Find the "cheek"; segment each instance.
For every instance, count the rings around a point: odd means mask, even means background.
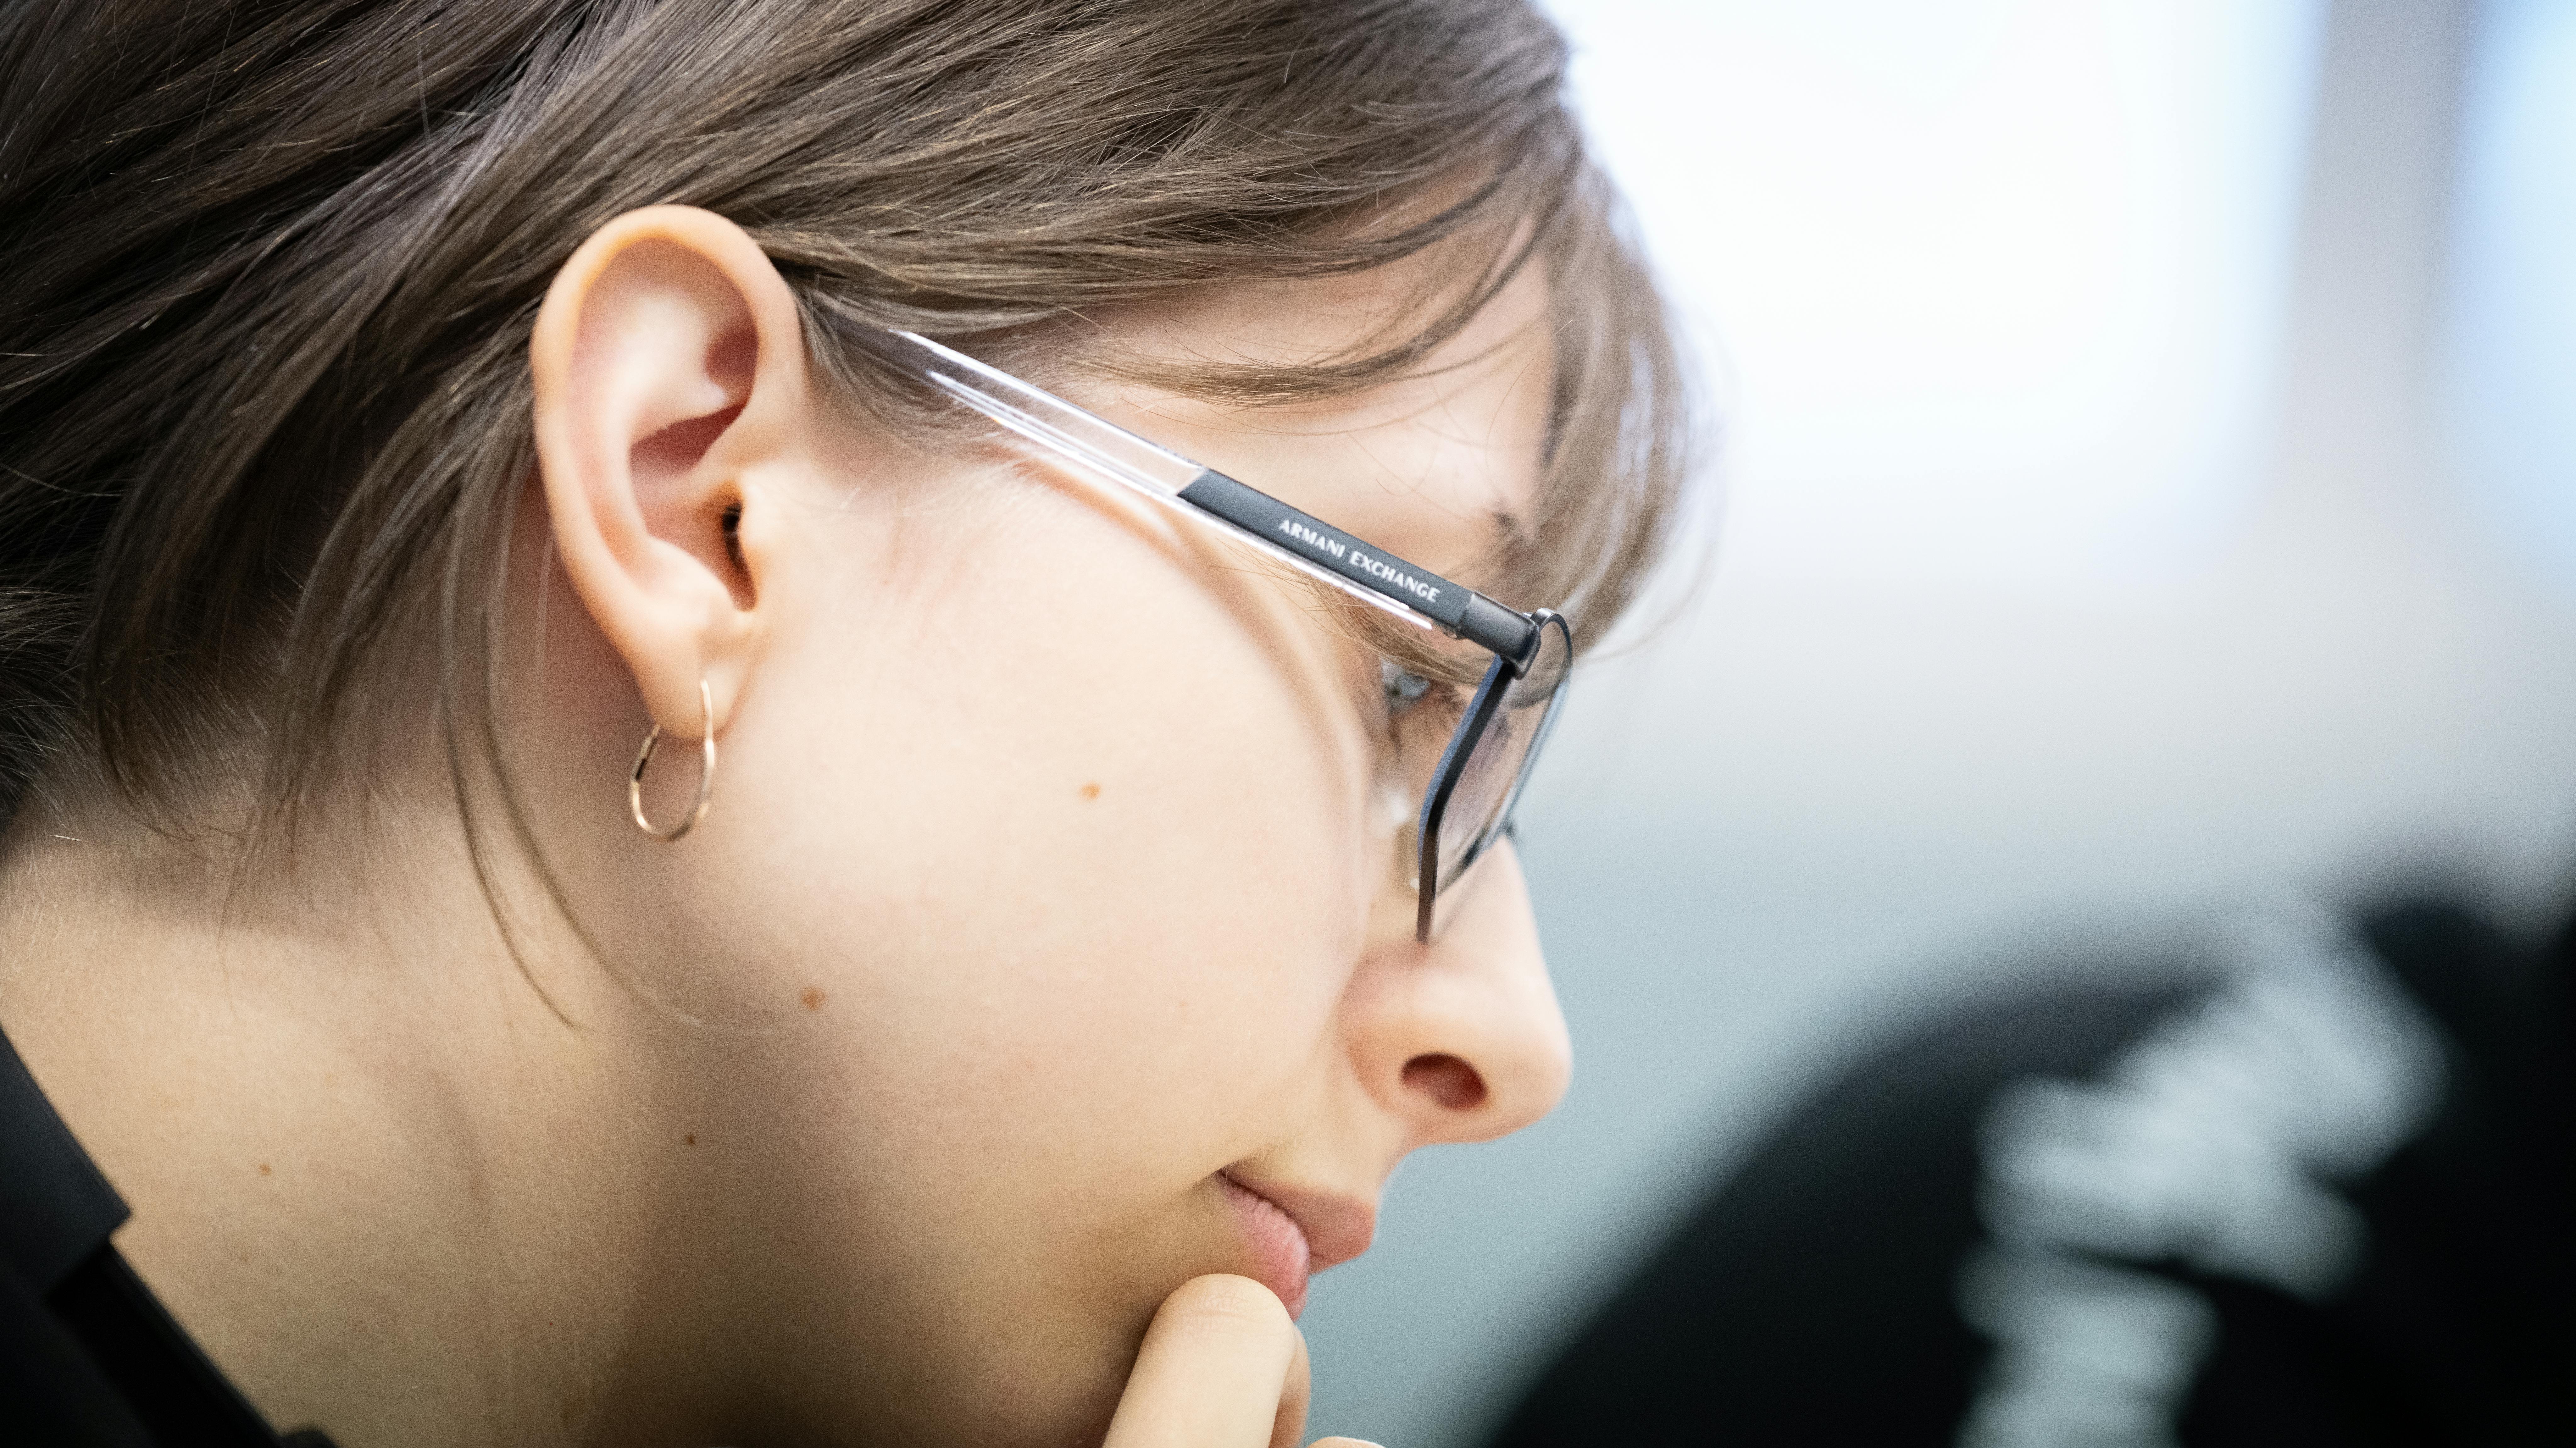
[[[1241,567],[1210,573],[1172,556],[1091,506],[1009,479],[1028,493],[958,538],[893,559],[882,538],[855,536],[819,553],[881,563],[844,566],[788,613],[739,722],[729,730],[719,811],[728,824],[706,911],[726,921],[723,970],[785,1013],[813,1053],[809,1068],[864,1117],[869,1152],[900,1159],[899,1178],[954,1192],[968,1213],[1031,1190],[1180,1191],[1278,1129],[1272,1105],[1314,1075],[1376,882],[1360,856],[1368,749],[1318,629],[1275,583]]]
[[[817,547],[850,562],[814,579],[771,641],[757,690],[723,740],[727,762],[688,914],[726,923],[697,966],[737,983],[745,1013],[780,1021],[720,1109],[748,1136],[769,1203],[763,1234],[818,1271],[781,1287],[820,1332],[852,1339],[911,1382],[979,1382],[1001,1361],[1030,1376],[982,1396],[1044,1416],[1113,1392],[1138,1328],[1172,1285],[1232,1260],[1232,1231],[1206,1177],[1294,1131],[1339,1069],[1334,1023],[1379,876],[1361,847],[1372,755],[1323,631],[1273,579],[1240,565],[1204,570],[1090,506],[1037,490],[935,551],[856,534]]]

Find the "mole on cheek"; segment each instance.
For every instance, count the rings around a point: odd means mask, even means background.
[[[1081,788],[1080,792],[1081,798],[1087,801],[1097,799],[1101,792],[1101,786],[1096,782],[1087,782]]]
[[[810,1011],[818,1011],[827,999],[826,993],[819,987],[809,986],[803,990],[800,998],[804,1008]]]

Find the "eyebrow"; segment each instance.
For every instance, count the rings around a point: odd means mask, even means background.
[[[1539,622],[1464,585],[1437,575],[1221,472],[1177,454],[1019,378],[913,332],[886,329],[881,335],[895,359],[932,386],[1055,457],[1231,535],[1391,616],[1422,628],[1469,640],[1525,669],[1539,648]],[[1510,524],[1509,512],[1497,512],[1497,522]]]

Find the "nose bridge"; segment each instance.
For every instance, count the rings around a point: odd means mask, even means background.
[[[1530,1125],[1555,1107],[1571,1079],[1571,1043],[1543,958],[1516,852],[1505,842],[1478,863],[1476,889],[1431,944],[1416,943],[1410,890],[1383,912],[1345,1007],[1351,1059],[1372,1099],[1402,1119],[1409,1145],[1491,1139]]]

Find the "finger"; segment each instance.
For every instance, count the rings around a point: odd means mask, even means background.
[[[1147,1332],[1106,1437],[1103,1448],[1265,1448],[1272,1440],[1301,1343],[1283,1305],[1269,1289],[1248,1278],[1216,1273],[1190,1280],[1164,1300]]]
[[[1294,1353],[1280,1395],[1271,1433],[1271,1448],[1297,1448],[1302,1435],[1309,1404],[1311,1381],[1309,1355],[1303,1334],[1292,1327]]]

